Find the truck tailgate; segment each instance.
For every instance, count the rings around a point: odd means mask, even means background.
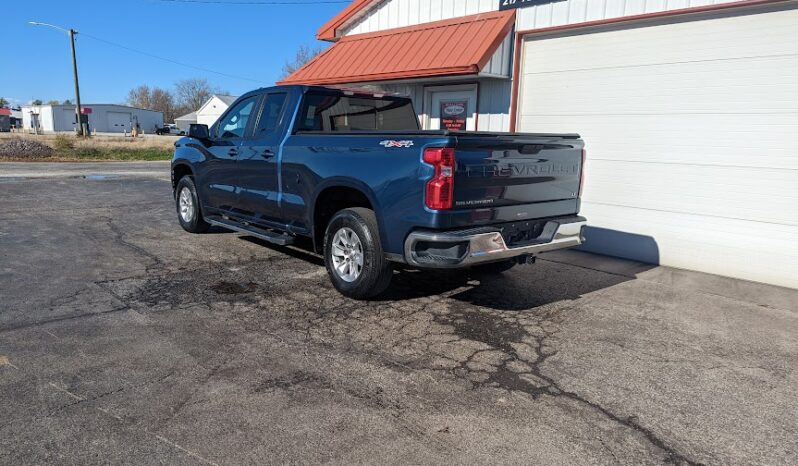
[[[527,135],[519,134],[487,135],[457,135],[455,148],[456,160],[453,207],[457,210],[501,207],[543,203],[562,200],[572,200],[579,197],[584,142],[575,135]],[[554,214],[568,214],[573,212],[557,212]]]

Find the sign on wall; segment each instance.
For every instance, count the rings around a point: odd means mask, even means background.
[[[499,0],[499,10],[506,10],[527,7],[532,6],[558,2],[563,0]]]
[[[467,100],[459,100],[455,101],[441,101],[440,118],[440,128],[452,131],[465,131],[467,128],[467,110],[468,104]]]

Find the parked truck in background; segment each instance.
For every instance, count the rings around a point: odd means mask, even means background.
[[[316,251],[322,253],[332,284],[343,294],[360,300],[372,297],[387,289],[396,263],[418,268],[478,268],[485,272],[500,273],[521,262],[530,262],[541,252],[580,245],[586,220],[579,216],[585,145],[577,134],[533,134],[421,131],[410,99],[367,91],[305,86],[280,86],[252,91],[239,98],[212,127],[192,124],[188,136],[177,140],[172,166],[172,180],[179,222],[187,232],[203,233],[213,225],[248,234],[279,245],[291,245],[297,237],[309,237]]]

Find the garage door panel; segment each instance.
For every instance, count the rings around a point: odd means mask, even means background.
[[[798,226],[798,172],[787,172],[764,169],[750,169],[731,167],[720,169],[713,167],[649,163],[601,161],[591,160],[583,198],[596,202],[665,211],[680,212],[784,224]],[[782,213],[777,219],[772,216],[772,209]],[[674,185],[685,189],[673,189]]]
[[[798,158],[794,149],[798,125],[798,11],[772,12],[556,37],[539,37],[524,41],[517,130],[533,132],[577,132],[585,139],[588,152],[583,210],[592,225],[607,230],[650,236],[660,247],[659,260],[661,264],[798,287],[798,207]],[[632,257],[637,253],[620,242],[620,250]]]
[[[758,167],[791,170],[798,170],[798,159],[793,148],[798,130],[798,124],[784,124],[785,120],[798,120],[780,115],[635,115],[633,125],[628,115],[603,115],[598,113],[590,115],[536,115],[527,117],[528,128],[543,132],[578,132],[586,141],[589,159],[623,160],[729,166]]]
[[[556,103],[559,111],[572,114],[587,108],[598,108],[607,113],[639,112],[642,108],[657,108],[672,113],[711,112],[794,112],[798,103],[798,95],[794,92],[798,75],[798,55],[789,58],[760,60],[747,60],[734,63],[698,63],[662,66],[653,68],[601,69],[566,73],[565,79],[553,79],[556,77],[527,78],[538,83],[524,91],[522,103],[526,108],[550,108]],[[772,99],[775,94],[781,95],[780,99]]]
[[[689,62],[707,60],[716,61],[746,57],[792,54],[798,53],[798,43],[794,42],[795,25],[798,18],[798,11],[787,11],[712,20],[715,24],[709,29],[695,28],[696,24],[708,21],[679,23],[602,32],[600,41],[595,41],[596,34],[584,34],[548,39],[544,47],[539,39],[527,41],[525,48],[533,49],[535,72],[543,72],[586,69],[602,67],[642,66],[654,64]],[[650,47],[639,47],[648,42]]]
[[[680,213],[656,212],[650,210],[602,205],[584,202],[583,213],[590,219],[602,219],[600,227],[612,231],[629,232],[654,238],[660,261],[666,261],[669,266],[696,270],[696,264],[701,264],[700,271],[774,284],[798,289],[798,246],[790,238],[798,237],[798,228],[729,219],[697,216]],[[602,241],[623,241],[628,238],[622,233],[609,233]],[[592,244],[588,241],[585,246],[586,250],[600,252],[612,246]],[[623,245],[615,245],[619,250],[623,251]]]

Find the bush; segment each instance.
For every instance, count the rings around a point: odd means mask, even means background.
[[[69,151],[73,150],[75,146],[73,138],[67,135],[60,134],[55,137],[54,146],[57,151]]]
[[[36,158],[49,157],[54,154],[54,150],[49,146],[40,142],[28,139],[16,138],[12,138],[0,143],[0,156],[16,157],[23,158]]]

